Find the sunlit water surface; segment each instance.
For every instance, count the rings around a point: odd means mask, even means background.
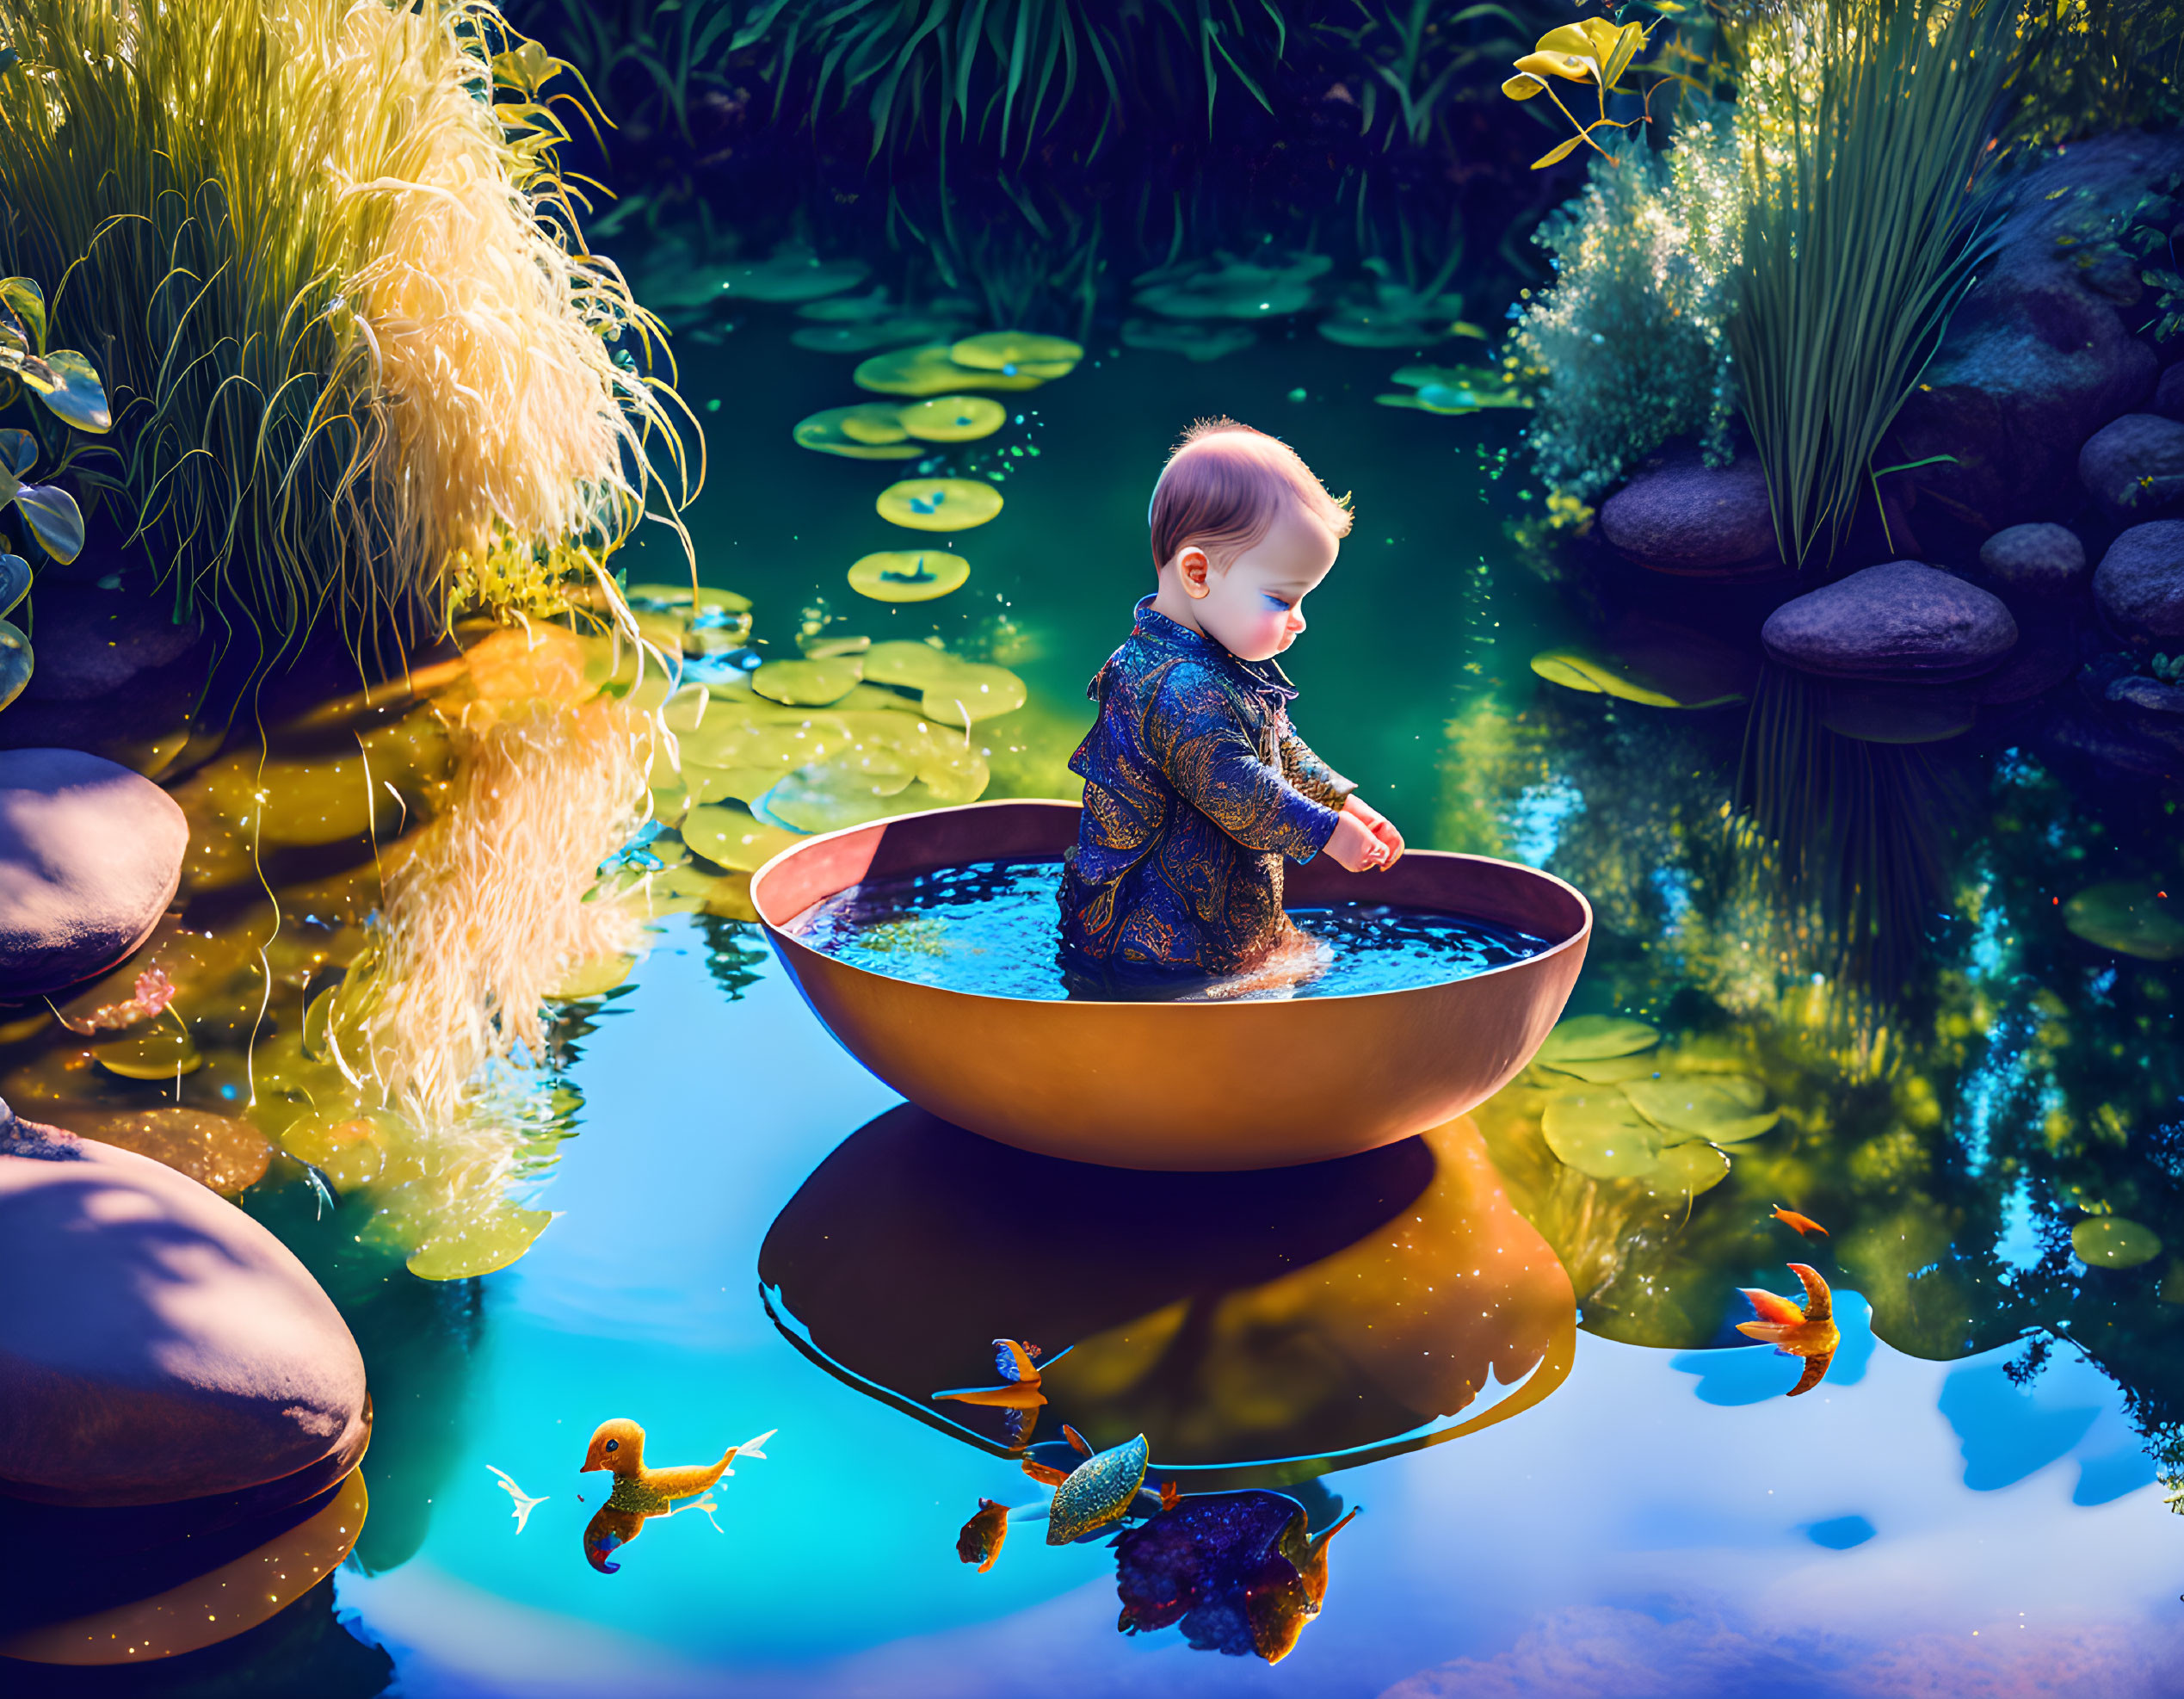
[[[1046,1000],[1108,994],[1068,973],[1058,955],[1058,917],[1063,864],[1058,860],[972,862],[930,872],[864,880],[819,901],[791,919],[785,930],[826,955],[886,976],[970,993]],[[1280,987],[1300,999],[1398,991],[1458,979],[1526,959],[1547,947],[1545,941],[1486,921],[1402,905],[1352,902],[1288,909],[1289,917],[1311,943],[1299,979]],[[1218,981],[1203,990],[1177,988],[1180,994],[1212,998],[1237,994],[1231,982]]]
[[[856,398],[846,361],[789,348],[780,313],[684,351],[683,388],[708,428],[713,485],[693,516],[704,580],[755,598],[761,644],[787,654],[800,617],[877,640],[935,635],[1015,669],[1031,701],[977,731],[998,795],[1074,795],[1064,762],[1091,718],[1083,691],[1145,591],[1144,492],[1181,425],[1222,411],[1281,432],[1357,509],[1358,522],[1291,656],[1299,729],[1418,845],[1504,856],[1562,874],[1594,901],[1598,930],[1571,1010],[1648,1022],[1635,1053],[1529,1074],[1465,1125],[1327,1168],[1268,1177],[1134,1176],[1040,1162],[926,1125],[832,1042],[751,928],[671,917],[623,991],[585,1006],[562,1076],[582,1115],[532,1202],[557,1216],[512,1270],[440,1286],[361,1255],[371,1224],[293,1183],[246,1199],[327,1281],[365,1347],[377,1412],[367,1524],[330,1620],[324,1595],[133,1690],[367,1695],[1293,1696],[2166,1696],[2184,1689],[2184,1525],[2165,1507],[2144,1433],[2177,1409],[2178,1258],[2092,1268],[2075,1257],[2070,1223],[2112,1212],[2184,1247],[2162,1130],[2176,1119],[2176,968],[2066,933],[2063,903],[2095,880],[2179,876],[2158,801],[2064,785],[2007,718],[1935,746],[1858,744],[1801,720],[1807,763],[1783,781],[1885,795],[1950,871],[1914,893],[1921,943],[1900,1010],[1810,954],[1815,930],[1723,836],[1747,738],[1743,708],[1651,708],[1542,684],[1526,661],[1588,627],[1512,558],[1500,526],[1532,511],[1508,415],[1447,420],[1374,405],[1397,358],[1293,337],[1207,366],[1100,347],[1069,379],[1024,395],[994,439],[935,454],[935,471],[999,473],[1007,510],[948,544],[974,563],[968,587],[932,604],[862,603],[842,583],[851,559],[902,544],[872,505],[895,467],[820,458],[790,443],[797,418]],[[1146,1434],[1158,1479],[1293,1493],[1316,1531],[1360,1509],[1329,1549],[1324,1608],[1280,1665],[1189,1649],[1180,1629],[1119,1634],[1115,1553],[1017,1525],[990,1573],[958,1560],[956,1535],[983,1499],[1039,1504],[986,1412],[932,1396],[991,1379],[995,1337],[1034,1339],[1054,1357],[1041,1440],[1069,1421],[1101,1447]],[[1762,1106],[1718,1157],[1600,1181],[1561,1165],[1541,1140],[1546,1109],[1638,1082],[1728,1079]],[[594,1424],[619,1415],[645,1424],[653,1461],[680,1465],[778,1429],[699,1511],[652,1523],[602,1576],[579,1550],[605,1478],[577,1473]],[[1834,1283],[1844,1340],[1823,1383],[1787,1402],[1799,1365],[1739,1337],[1740,1285],[1794,1291],[1788,1260],[1815,1263]],[[1757,613],[1712,591],[1702,601],[1749,651]],[[630,559],[632,582],[681,570],[657,539]],[[543,1498],[520,1529],[491,1466]],[[1829,1226],[1808,1241],[1770,1217],[1781,1202]]]

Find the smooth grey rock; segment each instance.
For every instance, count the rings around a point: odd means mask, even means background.
[[[2093,577],[2095,604],[2110,627],[2126,640],[2156,649],[2169,648],[2184,642],[2184,521],[2163,520],[2132,527],[2115,537]]]
[[[1978,701],[1984,707],[2002,707],[2032,701],[2065,682],[2079,670],[2081,662],[2076,633],[2067,621],[2040,621],[2030,627],[2021,627],[2019,645],[1993,670],[1980,677],[1974,688]]]
[[[1598,519],[1602,534],[1612,546],[1642,565],[1661,572],[1689,576],[1740,576],[1772,570],[1779,562],[1763,466],[1749,453],[1723,468],[1708,467],[1695,451],[1687,450],[1650,465],[1603,504]]]
[[[1991,669],[2010,652],[2019,638],[2015,621],[1999,597],[1921,562],[1900,561],[1870,567],[1784,604],[1762,626],[1761,641],[1773,659],[1798,670],[1829,677],[1905,682],[1933,682],[1971,677]]]
[[[2083,544],[2075,534],[2060,524],[2036,522],[2008,527],[1989,538],[1980,549],[1979,559],[1984,570],[2006,590],[2034,596],[2064,594],[2085,581],[2089,566]]]
[[[2105,694],[2107,700],[2150,714],[2184,717],[2184,689],[2146,677],[2133,675],[2112,681]]]
[[[20,1121],[0,1104],[0,1492],[44,1502],[88,1506],[148,1505],[242,1492],[293,1478],[312,1491],[361,1451],[367,1429],[364,1367],[346,1325],[302,1264],[263,1226],[200,1184],[145,1157]]]
[[[2184,365],[2174,365],[2163,370],[2156,385],[2150,411],[2171,419],[2184,420]]]
[[[77,751],[42,749],[0,752],[0,1001],[41,996],[102,972],[125,958],[148,936],[176,892],[189,831],[182,811],[160,788],[118,763]]]
[[[2163,174],[2184,168],[2184,137],[2119,133],[2079,142],[2004,184],[2000,248],[1953,316],[1935,358],[1896,419],[1891,452],[1907,463],[1944,454],[1956,458],[1903,474],[1922,495],[1916,510],[1922,528],[1934,508],[1983,532],[2066,512],[2077,450],[2096,430],[2148,398],[2159,364],[2152,349],[2133,339],[2119,308],[2138,299],[2137,263],[2103,238]]]
[[[2122,520],[2135,513],[2144,516],[2166,506],[2184,491],[2184,423],[2150,413],[2126,413],[2102,428],[2087,441],[2080,453],[2078,469],[2081,484],[2112,518]]]

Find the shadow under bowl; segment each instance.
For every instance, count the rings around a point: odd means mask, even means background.
[[[1300,906],[1359,901],[1401,905],[1496,923],[1548,941],[1539,955],[1463,979],[1392,992],[1288,1000],[1204,1003],[1027,999],[968,993],[883,976],[815,950],[782,928],[809,906],[864,880],[916,874],[977,861],[1054,859],[1076,841],[1080,808],[1070,801],[1002,800],[907,815],[813,837],[780,852],[755,874],[750,897],[781,961],[811,1008],[838,1041],[885,1083],[932,1114],[1009,1146],[1071,1160],[1143,1170],[1237,1171],[1317,1162],[1376,1148],[1457,1118],[1499,1090],[1527,1065],[1560,1015],[1582,966],[1592,924],[1589,904],[1571,886],[1527,867],[1479,856],[1412,850],[1385,873],[1351,874],[1324,856],[1288,870],[1285,899]]]

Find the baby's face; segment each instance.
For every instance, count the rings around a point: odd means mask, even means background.
[[[1323,524],[1300,509],[1286,509],[1262,540],[1231,559],[1225,571],[1217,565],[1205,575],[1206,595],[1194,605],[1201,628],[1235,656],[1251,661],[1263,661],[1284,652],[1305,629],[1304,600],[1326,577],[1336,560],[1340,543]]]

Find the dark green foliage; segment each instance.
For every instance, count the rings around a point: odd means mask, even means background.
[[[2012,141],[2050,145],[2121,128],[2164,129],[2184,120],[2184,6],[2173,0],[2033,0],[2019,28],[2027,51],[2009,88],[2013,106],[2008,129]]]

